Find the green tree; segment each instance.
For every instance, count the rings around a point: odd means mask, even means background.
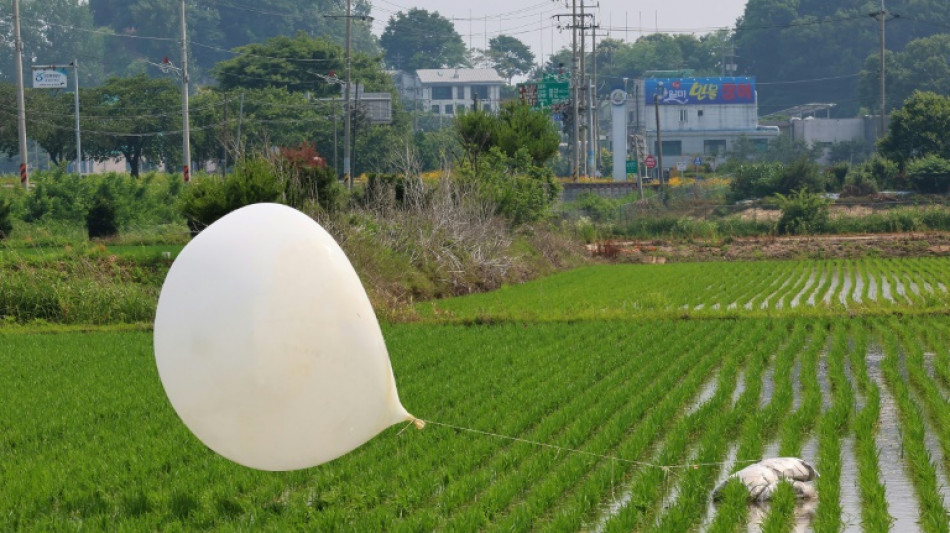
[[[950,160],[934,154],[929,154],[909,161],[906,168],[907,174],[911,181],[918,190],[925,193],[945,194],[950,191]]]
[[[900,52],[887,51],[885,56],[886,84],[886,94],[888,109],[893,109],[899,106],[912,95],[915,90],[930,91],[940,94],[945,94],[950,86],[950,34],[938,34],[912,41]],[[877,111],[880,105],[880,54],[873,54],[867,57],[864,69],[861,74],[860,92],[862,104],[868,108]]]
[[[137,177],[144,160],[154,163],[165,161],[180,162],[181,144],[181,91],[169,78],[150,78],[142,74],[129,78],[111,78],[103,85],[88,92],[81,106],[86,111],[82,114],[83,150],[95,160],[102,161],[124,156],[130,167],[130,173]]]
[[[105,35],[97,33],[89,7],[84,0],[31,0],[20,2],[21,28],[21,38],[24,48],[24,73],[29,77],[31,60],[36,64],[52,64],[65,65],[78,58],[80,67],[81,87],[100,83],[103,78],[103,66],[108,57],[105,51]],[[16,79],[14,68],[12,13],[13,2],[3,2],[0,6],[0,38],[4,43],[5,54],[0,55],[0,81],[15,83]],[[70,72],[70,84],[72,87],[72,72]]]
[[[785,195],[776,193],[776,199],[782,212],[777,225],[778,234],[790,234],[795,235],[819,233],[824,229],[828,220],[828,208],[830,201],[817,194],[811,193],[803,189]]]
[[[930,92],[915,91],[902,108],[892,113],[887,134],[879,143],[880,153],[904,167],[909,160],[932,154],[944,159],[950,159],[950,137],[946,136],[950,128],[950,97]]]
[[[500,149],[510,157],[514,157],[519,150],[524,150],[531,159],[532,164],[536,166],[542,166],[558,153],[559,137],[557,131],[547,112],[532,109],[528,106],[512,102],[508,102],[503,105],[498,115],[498,126],[496,130],[496,135],[492,140]]]
[[[513,77],[529,73],[534,63],[534,56],[529,47],[515,37],[504,35],[499,35],[490,39],[488,50],[482,51],[485,61],[510,83]]]
[[[464,43],[451,21],[435,12],[413,8],[405,12],[399,12],[390,18],[380,39],[380,45],[384,49],[386,63],[395,69],[408,70],[464,66],[469,64]]]
[[[221,89],[228,90],[236,88],[258,89],[267,88],[280,88],[295,92],[309,91],[318,96],[340,95],[340,85],[329,82],[320,76],[333,77],[340,81],[344,67],[344,52],[341,47],[322,38],[313,38],[301,32],[292,37],[286,36],[276,36],[263,43],[253,43],[234,49],[234,57],[216,64],[212,72]],[[366,63],[364,58],[354,60],[354,65]],[[354,73],[353,77],[359,79],[359,75]]]

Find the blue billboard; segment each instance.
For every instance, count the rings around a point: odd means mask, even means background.
[[[651,106],[654,102],[654,95],[659,96],[659,105],[707,105],[748,104],[755,103],[755,77],[727,77],[725,78],[668,78],[664,79],[652,78],[645,79],[645,103]]]

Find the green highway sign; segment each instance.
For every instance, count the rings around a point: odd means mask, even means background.
[[[638,169],[638,162],[635,160],[626,160],[626,174],[633,174],[637,173]]]
[[[567,76],[555,76],[545,75],[540,82],[535,82],[519,84],[518,88],[520,99],[527,104],[537,108],[549,108],[558,103],[570,100],[571,96],[570,83]]]

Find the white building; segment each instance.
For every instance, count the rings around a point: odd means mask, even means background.
[[[395,79],[404,103],[408,108],[426,110],[438,115],[454,115],[463,110],[474,108],[476,100],[480,109],[495,110],[499,109],[501,88],[506,81],[493,69],[446,68],[448,69],[420,69],[413,73],[399,72]]]
[[[676,168],[677,164],[691,164],[697,161],[716,164],[724,161],[724,156],[736,140],[743,137],[763,147],[780,134],[778,126],[759,126],[755,79],[751,77],[728,77],[724,78],[651,78],[635,80],[626,101],[631,131],[644,141],[642,148],[647,154],[658,155],[660,147],[657,142],[657,112],[659,116],[663,163],[665,169]]]

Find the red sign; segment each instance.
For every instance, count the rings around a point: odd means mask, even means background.
[[[656,167],[656,160],[654,156],[652,155],[648,155],[645,159],[645,164],[647,168],[652,169]]]

